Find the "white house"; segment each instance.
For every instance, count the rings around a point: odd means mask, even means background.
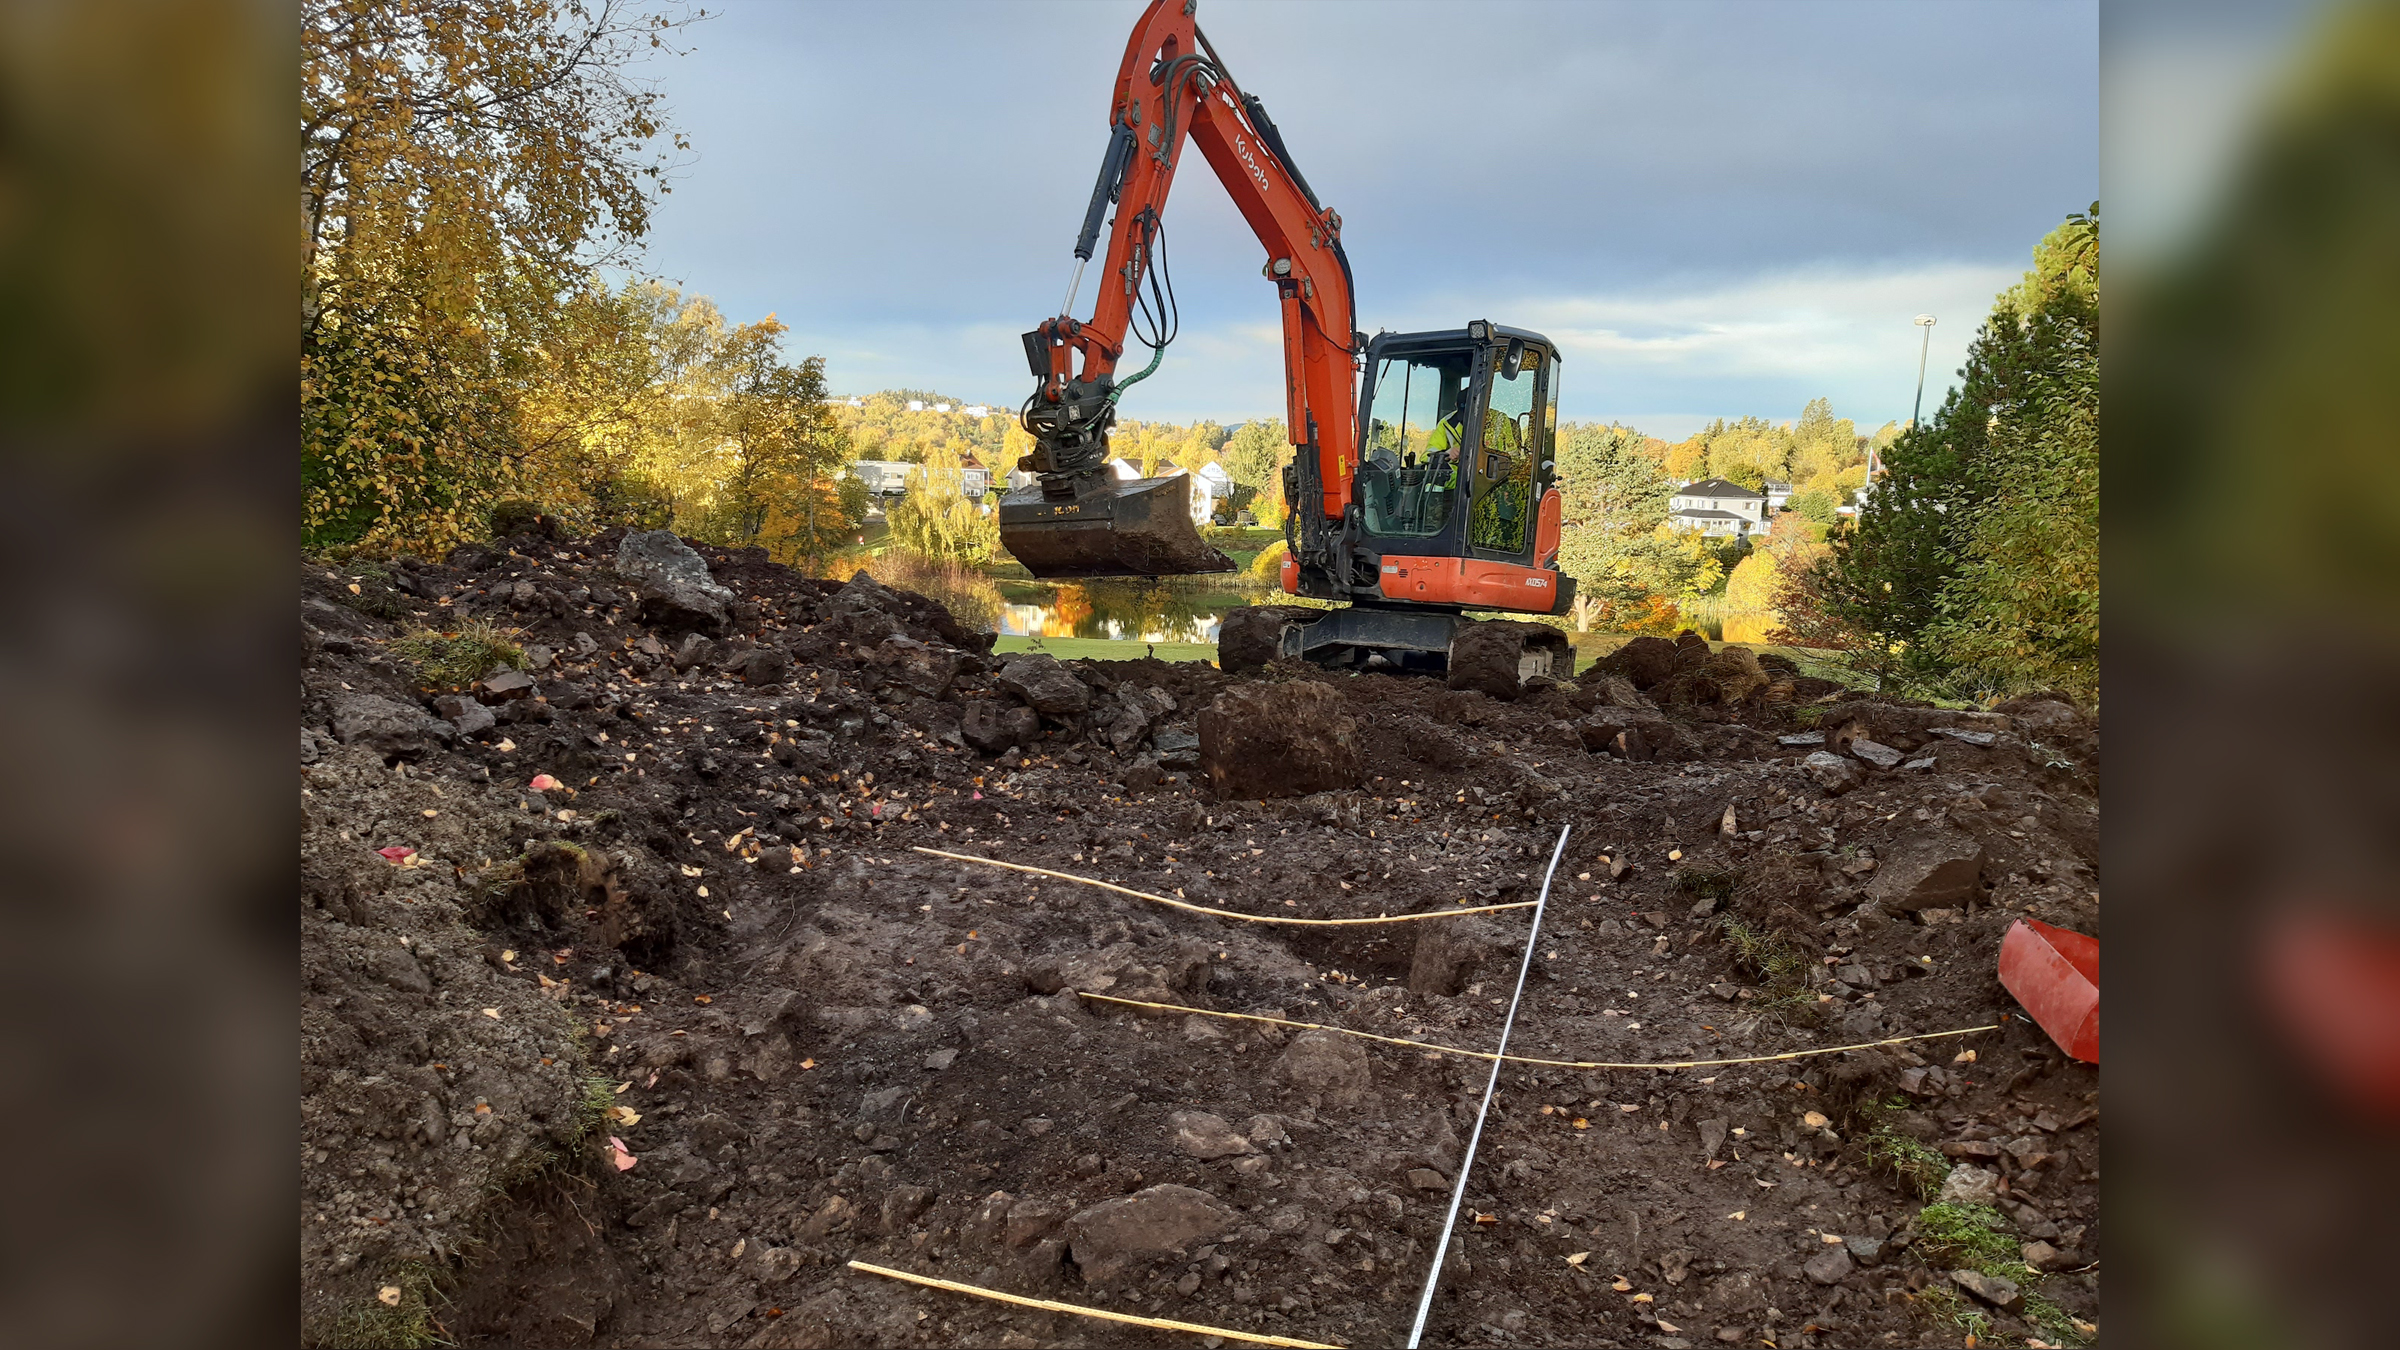
[[[1670,521],[1678,527],[1697,530],[1708,536],[1738,536],[1765,532],[1769,513],[1768,495],[1720,478],[1713,478],[1679,486],[1670,500]]]
[[[978,405],[968,405],[960,409],[963,414],[970,417],[981,418],[991,415],[992,409],[987,405],[976,404]]]
[[[1204,464],[1195,474],[1194,511],[1197,520],[1204,525],[1214,516],[1218,503],[1230,497],[1234,491],[1234,484],[1229,474],[1219,463],[1212,461]]]
[[[1220,465],[1212,461],[1206,464],[1195,474],[1180,467],[1167,467],[1160,477],[1187,477],[1190,483],[1190,507],[1195,524],[1205,526],[1211,522],[1218,502],[1231,495],[1234,487],[1230,476]]]
[[[909,400],[906,404],[907,410],[913,412],[920,412],[924,410],[926,405],[923,400]]]
[[[1767,502],[1767,516],[1771,519],[1773,515],[1784,510],[1790,498],[1794,493],[1793,485],[1789,482],[1771,479],[1765,479],[1763,487]]]

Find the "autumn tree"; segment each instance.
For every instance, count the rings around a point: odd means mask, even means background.
[[[988,561],[1000,550],[998,521],[980,501],[964,492],[959,457],[944,449],[937,449],[918,467],[909,472],[905,495],[887,507],[886,515],[894,540],[912,553],[954,564],[972,564]]]
[[[1242,425],[1224,442],[1220,460],[1232,481],[1253,493],[1249,508],[1262,525],[1280,529],[1287,513],[1282,486],[1282,469],[1290,461],[1291,448],[1283,422],[1273,418],[1253,420]]]
[[[304,0],[301,16],[301,404],[304,537],[314,546],[435,549],[478,528],[487,508],[523,476],[518,394],[547,370],[538,354],[594,262],[621,254],[647,230],[651,199],[682,142],[664,127],[659,92],[630,71],[693,16],[679,6],[542,0]]]

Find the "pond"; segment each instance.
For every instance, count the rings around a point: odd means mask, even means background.
[[[1223,613],[1237,607],[1288,600],[1279,590],[1208,587],[1127,580],[1088,580],[1076,582],[999,581],[1002,602],[998,608],[997,627],[1002,635],[1114,639],[1127,641],[1215,643]]]

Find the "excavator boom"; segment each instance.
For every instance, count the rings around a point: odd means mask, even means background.
[[[1288,432],[1302,455],[1311,457],[1320,500],[1292,507],[1339,518],[1355,461],[1355,328],[1349,269],[1341,250],[1339,214],[1322,207],[1290,161],[1261,103],[1243,96],[1195,24],[1192,0],[1153,0],[1134,29],[1112,93],[1109,142],[1076,245],[1076,272],[1061,314],[1023,336],[1035,388],[1020,414],[1036,449],[1018,463],[1035,481],[1005,495],[999,509],[1002,544],[1037,576],[1169,575],[1232,570],[1232,561],[1198,536],[1184,477],[1119,479],[1110,469],[1108,443],[1122,391],[1154,371],[1176,326],[1173,295],[1165,273],[1163,215],[1187,138],[1198,148],[1268,252],[1264,274],[1275,284],[1283,314]],[[1090,318],[1074,318],[1074,301],[1114,203]],[[1149,367],[1123,380],[1116,375],[1128,332],[1153,350]]]

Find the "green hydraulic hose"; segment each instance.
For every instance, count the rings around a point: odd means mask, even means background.
[[[1163,362],[1164,346],[1153,348],[1153,355],[1149,365],[1129,378],[1115,385],[1107,398],[1112,406],[1119,400],[1126,389],[1148,377],[1156,371]]]

